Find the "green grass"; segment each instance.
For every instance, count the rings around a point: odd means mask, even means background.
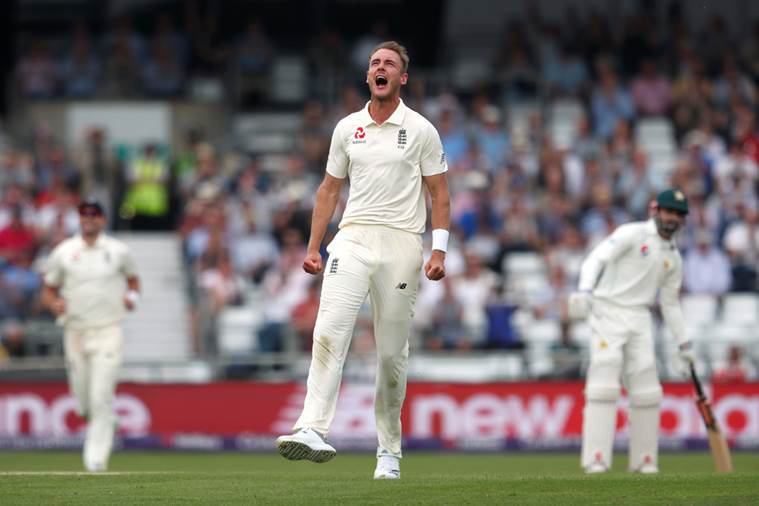
[[[711,458],[708,453],[666,454],[661,456],[659,476],[640,476],[625,472],[626,456],[617,454],[613,472],[600,476],[585,476],[580,473],[577,454],[510,454],[408,453],[402,462],[402,480],[377,482],[371,480],[375,459],[371,454],[340,454],[330,463],[289,462],[274,454],[188,453],[156,453],[124,452],[113,455],[110,471],[124,474],[46,474],[81,470],[80,454],[69,452],[0,452],[0,504],[300,504],[552,504],[556,506],[568,504],[663,504],[759,504],[759,453],[738,453],[734,455],[735,473],[728,475],[713,474]]]

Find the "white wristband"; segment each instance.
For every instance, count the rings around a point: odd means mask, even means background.
[[[126,294],[126,298],[134,305],[136,306],[139,301],[140,301],[141,297],[140,293],[135,290],[128,290]]]
[[[447,252],[447,248],[449,236],[449,231],[442,229],[433,229],[432,232],[432,250],[438,250],[443,252]]]

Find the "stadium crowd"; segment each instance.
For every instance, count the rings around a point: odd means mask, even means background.
[[[577,351],[567,332],[566,295],[576,287],[580,262],[592,246],[621,223],[648,217],[649,203],[662,184],[654,175],[668,168],[655,166],[633,135],[640,119],[665,118],[675,134],[677,153],[668,183],[683,189],[691,201],[687,227],[677,240],[684,253],[684,291],[721,296],[731,291],[756,292],[759,263],[759,133],[756,122],[759,70],[759,24],[752,37],[737,44],[719,17],[702,33],[693,33],[674,10],[664,25],[637,11],[618,28],[600,14],[579,17],[560,26],[543,21],[534,11],[529,18],[504,24],[504,39],[490,64],[491,76],[471,90],[461,90],[414,67],[413,56],[404,102],[430,119],[440,131],[447,157],[452,198],[452,246],[447,258],[448,274],[443,283],[422,282],[416,309],[417,346],[432,350],[448,349],[521,348],[522,342],[510,323],[517,314],[562,322],[566,332],[556,349]],[[94,131],[77,146],[66,147],[41,125],[30,140],[17,139],[4,145],[0,178],[0,305],[5,353],[13,356],[38,352],[22,345],[25,321],[44,317],[39,304],[39,267],[54,244],[77,229],[76,203],[81,195],[97,194],[108,203],[114,229],[174,229],[182,236],[193,308],[194,331],[198,352],[215,353],[216,318],[227,306],[244,304],[251,290],[266,294],[258,336],[260,351],[282,351],[288,336],[296,336],[298,348],[308,349],[318,306],[318,281],[301,270],[315,191],[323,174],[332,129],[339,118],[364,106],[365,93],[350,73],[350,54],[372,41],[357,39],[352,47],[333,32],[324,32],[308,55],[319,76],[337,78],[343,91],[335,102],[320,97],[303,103],[297,146],[278,172],[265,170],[259,157],[205,140],[202,129],[188,132],[186,146],[175,154],[153,145],[130,157],[110,149],[104,132]],[[268,69],[277,52],[276,38],[266,34],[266,24],[255,20],[236,41],[221,48],[190,38],[166,17],[159,17],[149,37],[134,31],[125,19],[98,38],[77,23],[60,54],[53,55],[44,39],[33,40],[17,60],[18,93],[27,99],[59,97],[180,97],[189,72],[216,72],[231,65],[245,70],[253,91],[265,90]],[[528,290],[509,281],[508,258],[521,253],[536,253],[546,266],[545,282]],[[548,127],[550,106],[564,100],[583,107],[566,146],[554,143]],[[157,190],[148,206],[129,195],[150,166]],[[509,116],[524,103],[538,105],[515,127]],[[371,340],[371,317],[359,327],[358,347]]]

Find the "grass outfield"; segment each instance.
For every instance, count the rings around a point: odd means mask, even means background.
[[[710,455],[705,453],[663,454],[660,463],[663,472],[657,476],[633,475],[625,472],[626,457],[617,454],[613,472],[600,476],[584,476],[579,472],[577,454],[502,454],[408,453],[402,463],[402,480],[377,482],[371,479],[375,460],[371,454],[340,454],[330,463],[289,462],[274,454],[190,453],[158,453],[124,452],[114,455],[109,473],[94,475],[80,473],[80,454],[69,452],[0,452],[0,504],[268,504],[552,504],[556,506],[568,504],[759,504],[759,453],[738,453],[734,455],[735,474],[714,475]]]

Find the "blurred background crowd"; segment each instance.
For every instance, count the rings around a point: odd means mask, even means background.
[[[626,2],[627,11],[569,8],[556,20],[531,4],[498,22],[497,41],[481,59],[467,54],[485,42],[469,39],[467,44],[435,44],[446,39],[438,19],[432,42],[410,28],[394,26],[396,3],[384,4],[384,17],[367,15],[365,24],[344,30],[325,21],[293,40],[297,26],[281,32],[254,1],[235,24],[230,11],[211,2],[166,2],[166,9],[132,9],[114,16],[67,18],[44,30],[33,22],[16,34],[7,96],[24,104],[73,100],[165,100],[219,102],[227,109],[276,120],[255,131],[263,139],[279,133],[292,149],[283,150],[234,135],[211,135],[201,122],[181,132],[181,143],[149,143],[128,148],[110,142],[106,129],[93,128],[73,143],[61,138],[42,120],[23,132],[4,130],[0,161],[0,306],[4,354],[12,357],[50,353],[51,320],[39,304],[40,270],[51,248],[78,229],[77,201],[84,195],[97,195],[107,206],[113,231],[177,233],[181,238],[192,346],[198,357],[223,355],[229,313],[250,313],[251,355],[289,351],[308,352],[318,307],[320,281],[301,270],[316,188],[322,178],[333,126],[342,116],[362,108],[369,95],[362,81],[369,50],[376,42],[393,37],[410,46],[411,64],[403,101],[430,119],[441,135],[448,162],[453,215],[447,277],[441,283],[421,282],[412,345],[417,350],[466,354],[488,349],[509,350],[527,359],[526,375],[580,377],[587,328],[567,321],[565,300],[576,286],[580,264],[589,249],[623,222],[648,219],[650,201],[664,186],[678,186],[689,196],[691,212],[678,242],[684,257],[684,293],[694,307],[713,312],[688,331],[705,333],[729,318],[724,302],[731,297],[748,314],[757,296],[759,260],[759,133],[757,127],[759,64],[759,23],[736,30],[719,12],[694,27],[686,14],[687,2]],[[757,370],[745,343],[759,341],[759,312],[741,318],[743,335],[728,343],[711,365],[716,377],[747,379]],[[369,306],[358,321],[354,345],[357,350],[373,349]],[[346,9],[362,10],[361,4],[337,3]],[[339,208],[328,235],[335,234]]]

